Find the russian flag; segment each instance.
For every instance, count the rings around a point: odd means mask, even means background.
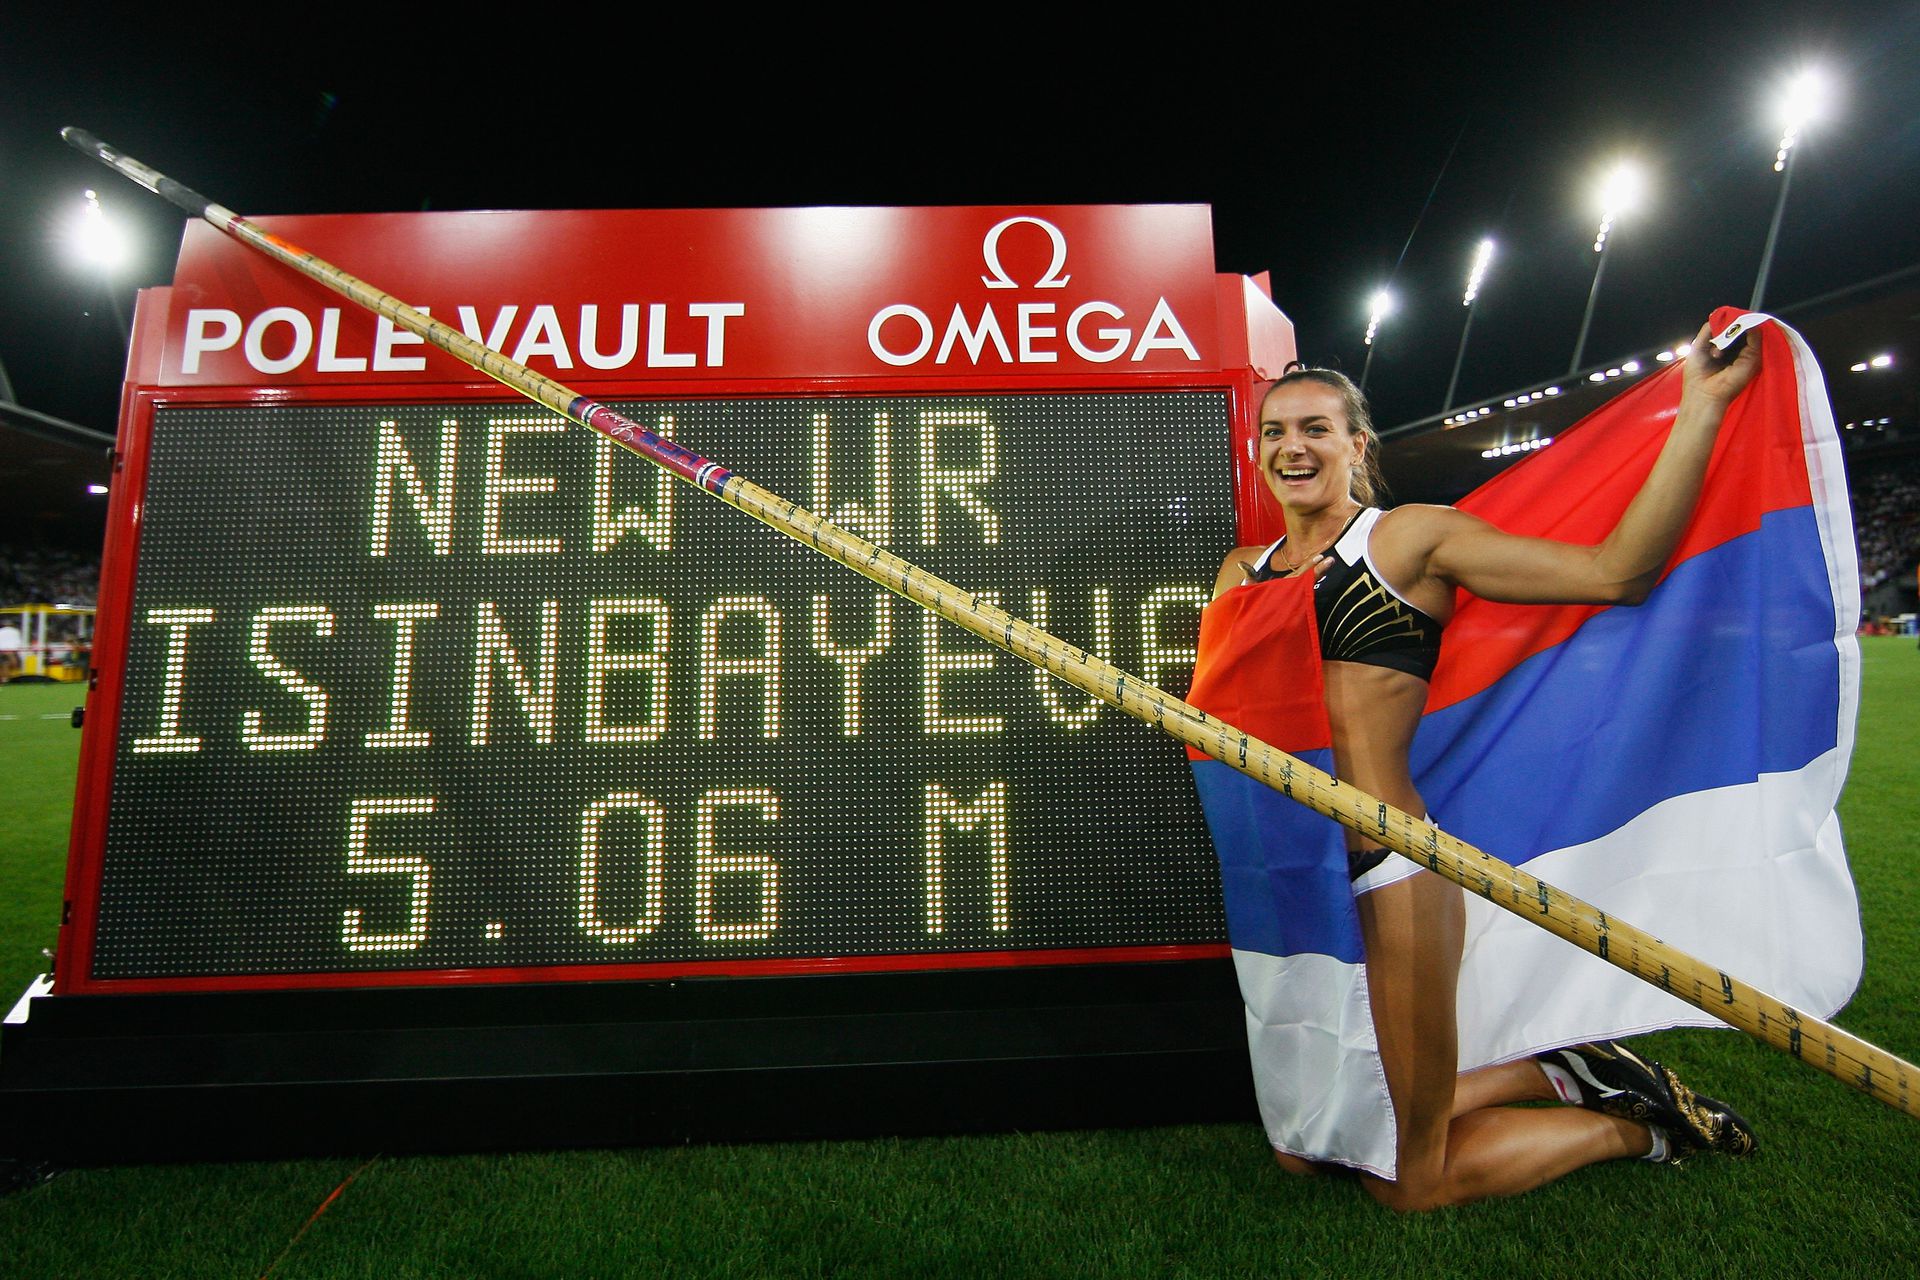
[[[1818,367],[1802,338],[1776,321],[1748,331],[1763,347],[1763,369],[1726,415],[1699,506],[1658,588],[1637,608],[1506,606],[1460,594],[1411,757],[1416,784],[1441,828],[1797,1006],[1828,1018],[1850,998],[1862,970],[1858,910],[1834,811],[1850,760],[1858,693],[1858,575],[1840,446]],[[1339,827],[1225,766],[1200,756],[1193,766],[1218,852],[1264,1122],[1276,1149],[1393,1175],[1395,1130],[1367,1010],[1363,955]],[[1717,1020],[1471,894],[1458,1007],[1461,1071],[1572,1043]],[[1590,544],[1606,537],[1652,467],[1678,407],[1682,373],[1674,367],[1638,384],[1457,505],[1511,532]],[[1233,589],[1208,608],[1191,702],[1231,723],[1328,769],[1330,735],[1319,696],[1310,593],[1285,580]],[[1284,685],[1305,693],[1286,705],[1267,690]],[[1727,309],[1713,318],[1717,331],[1739,314]]]

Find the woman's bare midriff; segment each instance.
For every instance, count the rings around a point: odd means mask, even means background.
[[[1390,668],[1350,662],[1328,661],[1323,664],[1323,678],[1337,778],[1416,817],[1426,816],[1425,806],[1412,781],[1409,768],[1409,751],[1427,699],[1427,683],[1416,676]]]

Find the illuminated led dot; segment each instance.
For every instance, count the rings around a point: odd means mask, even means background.
[[[558,555],[563,549],[559,535],[509,539],[501,532],[502,508],[509,497],[555,493],[558,480],[553,476],[508,476],[505,472],[507,442],[514,435],[564,433],[568,425],[566,419],[550,415],[531,417],[493,418],[488,421],[489,430],[486,468],[483,485],[480,551],[485,554],[517,555],[522,554]]]
[[[243,713],[241,740],[251,751],[311,750],[319,746],[325,734],[329,698],[325,690],[309,682],[269,651],[269,632],[276,623],[307,622],[322,639],[334,635],[334,617],[331,611],[321,606],[278,606],[261,609],[250,626],[249,659],[256,669],[306,703],[306,727],[295,733],[265,733],[263,712],[251,708]]]
[[[781,736],[781,614],[764,596],[722,596],[703,615],[699,627],[698,736],[704,740],[718,737],[720,680],[747,679],[760,681],[761,696],[760,737],[771,739]],[[730,618],[757,619],[760,644],[758,652],[736,655],[720,654],[720,632]],[[732,628],[737,637],[743,629]]]
[[[595,743],[655,742],[666,733],[668,721],[668,671],[669,609],[665,601],[654,598],[623,598],[590,601],[587,643],[587,679],[584,740]],[[621,672],[642,673],[647,691],[648,717],[637,723],[608,723],[605,705],[610,678]],[[609,650],[607,632],[617,618],[645,618],[651,643],[640,649]]]
[[[538,743],[547,744],[554,742],[555,678],[558,660],[560,601],[542,601],[540,637],[536,672],[529,675],[493,602],[483,601],[477,605],[472,708],[469,737],[471,745],[485,745],[491,738],[494,675],[497,671],[505,673],[507,684],[519,702]]]
[[[148,624],[168,628],[168,638],[162,686],[158,734],[134,738],[130,751],[137,754],[198,752],[203,742],[199,736],[183,735],[180,730],[188,633],[189,626],[213,622],[215,615],[211,608],[150,609],[145,617]]]
[[[1005,782],[994,781],[970,803],[963,805],[937,783],[925,783],[923,812],[925,848],[924,873],[927,933],[942,934],[946,927],[946,880],[945,829],[951,827],[968,833],[985,824],[987,836],[990,928],[999,932],[1011,927],[1009,891],[1009,847]]]
[[[350,805],[346,874],[351,875],[401,875],[408,878],[408,904],[405,929],[391,933],[368,933],[363,928],[365,913],[358,907],[344,911],[341,940],[349,951],[409,951],[417,949],[425,940],[427,933],[432,869],[425,859],[415,856],[375,856],[369,852],[371,822],[377,817],[423,816],[435,812],[435,799],[428,797],[356,800]]]
[[[397,479],[436,555],[451,555],[455,463],[458,432],[457,421],[451,418],[443,420],[434,494],[429,494],[394,419],[378,423],[370,555],[381,558],[389,554],[394,488]]]
[[[762,822],[775,822],[779,817],[779,797],[765,787],[712,790],[701,797],[696,808],[695,924],[700,937],[714,941],[755,941],[770,937],[779,928],[779,866],[771,856],[760,854],[727,854],[719,851],[714,829],[719,810],[729,807],[757,808]],[[742,875],[757,877],[758,914],[747,920],[720,920],[715,913],[715,879]]]
[[[841,668],[843,685],[841,731],[845,737],[859,736],[861,729],[861,672],[864,665],[885,651],[891,645],[891,596],[877,592],[872,597],[873,622],[868,642],[860,646],[840,646],[832,640],[829,613],[829,598],[824,595],[813,595],[811,613],[811,641],[813,648]]]
[[[484,938],[489,941],[498,941],[503,939],[505,934],[505,927],[503,922],[493,921],[486,924],[484,930]]]

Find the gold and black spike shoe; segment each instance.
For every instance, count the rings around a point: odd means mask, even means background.
[[[1583,1108],[1662,1127],[1682,1153],[1709,1150],[1736,1156],[1752,1155],[1758,1148],[1757,1138],[1747,1122],[1722,1101],[1694,1093],[1669,1068],[1640,1056],[1616,1042],[1606,1041],[1575,1045],[1539,1057],[1566,1070],[1580,1081]]]
[[[1746,1156],[1756,1154],[1759,1144],[1753,1129],[1741,1116],[1725,1103],[1713,1098],[1695,1093],[1679,1081],[1670,1070],[1655,1064],[1665,1075],[1673,1090],[1676,1102],[1687,1116],[1690,1132],[1702,1140],[1702,1148],[1731,1156]]]

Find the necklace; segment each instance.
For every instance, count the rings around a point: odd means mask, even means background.
[[[1339,533],[1319,551],[1296,562],[1289,555],[1284,541],[1279,550],[1280,557],[1286,564],[1290,574],[1297,574],[1304,565],[1325,554],[1338,540]],[[1343,534],[1347,526],[1351,524],[1353,518],[1350,514],[1340,527]]]

